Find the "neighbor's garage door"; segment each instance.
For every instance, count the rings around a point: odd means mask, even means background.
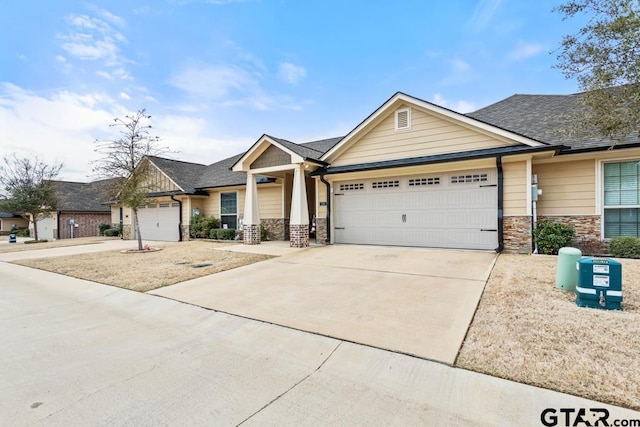
[[[335,207],[335,243],[341,243],[477,249],[495,249],[498,244],[497,221],[497,183],[495,170],[484,170],[401,177],[395,177],[339,182],[334,183]]]
[[[143,240],[161,241],[179,241],[179,203],[160,203],[162,204],[152,205],[138,210],[138,217],[141,234]]]

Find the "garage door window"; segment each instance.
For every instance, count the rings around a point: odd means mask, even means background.
[[[220,197],[221,197],[220,201],[221,223],[223,227],[225,226],[231,229],[237,229],[237,192],[230,192],[228,193],[221,193]]]
[[[609,238],[620,236],[631,236],[640,237],[640,195],[640,168],[639,161],[604,163],[604,237]]]

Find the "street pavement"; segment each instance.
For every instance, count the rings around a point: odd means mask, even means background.
[[[606,408],[614,419],[640,419],[639,413],[571,396],[458,369],[417,358],[227,314],[147,294],[143,294],[0,262],[0,425],[14,426],[31,425],[63,426],[84,425],[403,425],[455,426],[460,425],[512,426],[541,425],[540,413],[547,408]]]

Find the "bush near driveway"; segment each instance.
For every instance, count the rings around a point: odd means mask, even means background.
[[[555,288],[556,256],[501,254],[494,266],[455,366],[519,382],[572,394],[599,401],[640,410],[640,260],[620,259],[622,266],[623,311],[614,311],[576,307],[574,294]]]

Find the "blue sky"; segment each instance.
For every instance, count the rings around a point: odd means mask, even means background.
[[[36,154],[45,159],[65,162],[60,179],[80,181],[92,180],[89,162],[96,159],[93,140],[115,135],[109,124],[115,118],[144,107],[153,117],[152,125],[165,144],[178,151],[173,158],[207,164],[244,151],[264,133],[299,142],[345,135],[398,90],[460,112],[470,112],[516,93],[568,94],[578,91],[575,81],[566,80],[554,66],[562,35],[576,32],[580,21],[563,21],[552,9],[559,1],[533,0],[384,1],[338,0],[100,0],[96,1],[6,0],[0,6],[0,153]]]

